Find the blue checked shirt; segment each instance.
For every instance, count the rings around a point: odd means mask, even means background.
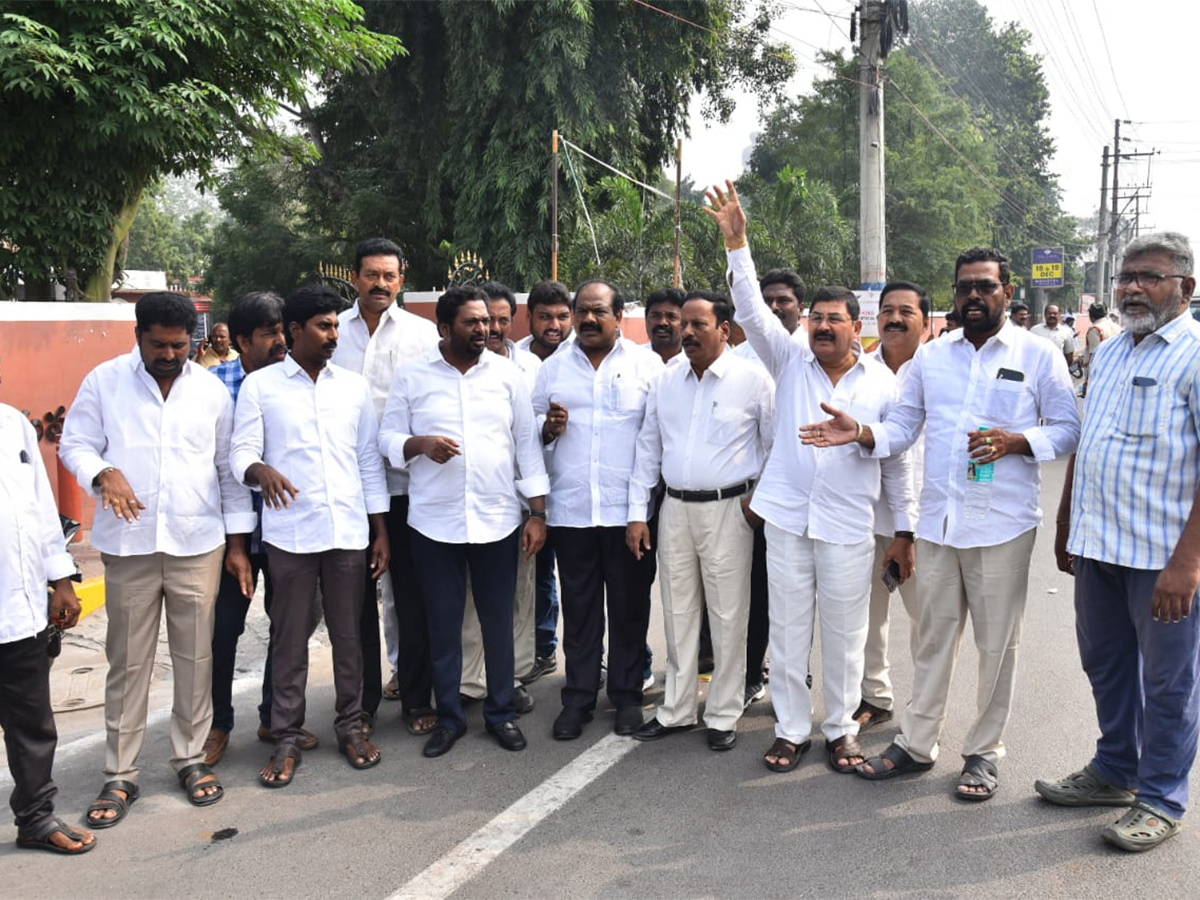
[[[1137,569],[1158,570],[1165,567],[1179,539],[1192,508],[1200,479],[1200,326],[1187,311],[1135,345],[1129,332],[1102,342],[1093,359],[1074,476],[1069,552],[1077,556]]]
[[[246,375],[240,356],[228,362],[222,363],[209,370],[213,374],[221,379],[230,393],[235,405],[237,401],[239,392]],[[253,509],[257,516],[257,523],[249,541],[248,553],[252,555],[265,553],[261,543],[262,537],[262,516],[263,502],[261,492],[255,489],[252,493]]]

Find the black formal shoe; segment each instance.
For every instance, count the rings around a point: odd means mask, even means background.
[[[516,723],[511,721],[494,725],[488,722],[485,727],[487,732],[492,735],[503,749],[510,751],[520,751],[526,748],[527,742]]]
[[[459,738],[466,732],[466,728],[457,731],[447,726],[437,726],[431,733],[423,749],[423,756],[430,758],[438,757],[448,752]]]
[[[547,657],[536,657],[533,665],[529,672],[519,678],[522,684],[528,685],[534,682],[543,676],[557,670],[557,664],[556,657],[553,653]]]
[[[521,716],[531,712],[534,708],[534,700],[525,687],[516,687],[514,693],[514,708],[517,715]]]
[[[737,736],[735,730],[722,730],[709,728],[707,732],[707,739],[710,750],[717,751],[724,751],[732,749],[736,743]]]
[[[655,717],[634,731],[633,736],[635,740],[644,741],[656,741],[673,734],[689,731],[693,729],[694,725],[663,726]]]
[[[584,724],[591,721],[593,717],[592,712],[575,707],[564,707],[553,723],[552,733],[555,740],[565,741],[577,739],[581,736]]]
[[[644,723],[642,707],[634,705],[626,705],[617,708],[616,719],[614,729],[615,734],[623,736],[632,736]]]

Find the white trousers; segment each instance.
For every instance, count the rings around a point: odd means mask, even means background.
[[[535,658],[536,625],[535,614],[536,585],[535,580],[536,558],[526,559],[523,551],[519,551],[513,620],[514,642],[514,663],[515,685],[520,685],[519,679],[533,668]],[[480,624],[473,599],[472,589],[468,578],[462,636],[463,664],[460,693],[475,699],[484,699],[487,695],[484,649]]]
[[[918,585],[921,611],[912,700],[900,717],[901,731],[895,741],[917,761],[930,762],[937,759],[939,737],[944,721],[947,698],[961,640],[969,614],[979,657],[975,721],[963,742],[962,756],[981,755],[994,762],[1004,757],[1003,731],[1009,716],[1015,682],[1017,656],[1027,592],[1029,567],[1036,532],[1035,528],[1010,541],[991,547],[960,549],[918,539]]]
[[[864,666],[861,690],[862,700],[882,709],[889,710],[894,708],[894,693],[888,658],[890,605],[893,595],[882,582],[881,575],[887,551],[893,541],[891,537],[876,535],[874,560],[871,571],[871,585],[867,636],[864,651]],[[897,589],[909,619],[908,635],[911,658],[915,659],[917,653],[919,614],[917,580],[913,575]]]
[[[383,632],[387,658],[393,674],[396,672],[398,664],[398,642],[399,636],[398,619],[395,607],[392,575],[390,570],[380,577],[382,604]]]
[[[655,714],[663,726],[695,724],[698,711],[698,658],[702,603],[707,605],[713,647],[714,667],[703,718],[707,728],[725,731],[734,730],[744,708],[746,643],[754,533],[744,518],[739,497],[707,502],[686,502],[669,496],[664,499],[658,529],[658,576],[663,608],[667,653],[664,700]]]
[[[859,732],[853,714],[859,703],[868,615],[870,567],[874,551],[874,537],[855,544],[833,544],[784,531],[768,522],[765,527],[769,596],[771,675],[771,695],[777,720],[775,736],[798,744],[809,739],[812,729],[812,698],[806,683],[816,615],[820,617],[825,716],[821,729],[827,741]]]

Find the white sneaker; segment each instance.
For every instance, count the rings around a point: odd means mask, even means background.
[[[653,688],[656,683],[654,674],[652,672],[643,680],[643,692],[648,691]]]

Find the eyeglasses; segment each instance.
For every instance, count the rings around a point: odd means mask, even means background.
[[[1134,271],[1132,272],[1122,272],[1112,277],[1113,284],[1122,287],[1126,287],[1135,282],[1142,288],[1148,289],[1158,286],[1164,279],[1171,278],[1183,279],[1188,276],[1176,274],[1166,274],[1148,271]]]
[[[988,296],[994,293],[998,289],[1003,286],[1001,283],[993,281],[972,281],[970,282],[957,282],[951,285],[956,295],[961,298],[967,298],[973,291],[977,291],[982,296]]]
[[[809,322],[815,325],[819,326],[823,324],[827,324],[836,326],[844,324],[850,321],[847,316],[840,314],[831,314],[809,313],[808,318]]]

